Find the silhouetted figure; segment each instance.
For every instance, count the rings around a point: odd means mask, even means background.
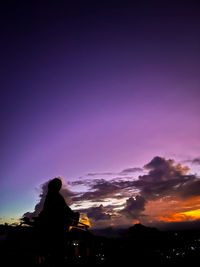
[[[79,218],[79,214],[72,211],[66,203],[63,197],[59,192],[62,186],[62,182],[59,178],[55,178],[49,182],[48,187],[48,192],[45,200],[43,209],[39,216],[41,223],[45,223],[46,227],[52,227],[50,228],[56,229],[60,231],[63,230],[66,225],[71,223],[71,220],[78,220]]]
[[[39,215],[38,225],[45,249],[46,249],[52,253],[57,256],[57,260],[59,260],[58,257],[63,257],[64,247],[64,241],[66,234],[68,225],[71,225],[71,221],[74,220],[79,221],[79,213],[73,212],[66,203],[63,197],[59,192],[62,186],[62,181],[58,178],[54,178],[49,182],[48,187],[48,192],[45,200],[43,209]]]

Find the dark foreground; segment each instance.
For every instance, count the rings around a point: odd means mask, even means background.
[[[2,267],[7,266],[46,266],[50,267],[71,266],[112,266],[117,264],[124,266],[136,266],[139,264],[144,264],[150,266],[179,266],[186,264],[198,263],[200,260],[200,230],[176,231],[159,231],[153,228],[145,227],[139,224],[125,230],[112,230],[111,228],[104,231],[104,237],[97,233],[93,233],[89,231],[82,231],[75,229],[66,234],[63,253],[53,251],[49,248],[45,248],[41,243],[34,228],[22,226],[12,226],[0,225],[0,242],[1,260],[0,264]]]

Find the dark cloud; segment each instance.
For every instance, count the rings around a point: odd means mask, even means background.
[[[88,181],[88,180],[77,183],[80,184],[90,186],[88,191],[83,193],[79,196],[75,196],[72,201],[81,201],[85,200],[96,201],[103,201],[107,198],[114,198],[119,199],[129,195],[127,190],[126,192],[125,188],[126,190],[128,185],[126,182],[120,181],[120,182],[113,180],[108,181],[104,179],[95,179],[89,182]]]
[[[89,173],[85,175],[88,176],[101,176],[102,174],[102,176],[106,175],[110,176],[108,175],[114,175],[114,173],[110,172],[101,172],[99,173]]]
[[[195,158],[190,160],[186,160],[183,162],[190,163],[196,165],[200,165],[200,158]]]
[[[139,177],[139,179],[132,184],[137,188],[140,189],[140,194],[147,199],[153,199],[160,198],[166,196],[174,196],[172,195],[181,196],[185,196],[189,197],[199,195],[197,187],[199,188],[199,179],[194,175],[188,175],[187,173],[189,169],[187,166],[183,166],[180,164],[174,165],[174,160],[171,159],[167,160],[161,157],[155,157],[148,163],[143,167],[149,171],[149,173]]]
[[[192,160],[192,163],[198,165],[200,165],[200,158],[196,158]]]
[[[143,170],[144,169],[137,167],[133,167],[131,168],[127,168],[118,173],[119,172],[114,173],[116,172],[103,172],[91,173],[87,173],[86,176],[94,177],[95,176],[109,176],[124,175],[131,174],[129,173],[142,172]]]
[[[120,198],[130,197],[130,195],[133,195],[134,185],[133,181],[137,179],[132,177],[132,173],[138,172],[142,172],[143,170],[142,168],[132,167],[134,168],[129,168],[125,169],[118,173],[109,172],[89,173],[87,174],[85,180],[82,176],[78,181],[69,182],[69,185],[74,186],[83,186],[87,187],[87,192],[84,191],[78,195],[72,198],[74,202],[81,201],[91,201],[93,202],[100,201],[102,202],[109,198],[122,199]],[[108,175],[113,176],[110,180],[102,178],[101,179],[95,178],[95,176],[99,176],[100,175]],[[129,177],[128,174],[131,174]],[[121,176],[124,175],[124,177]],[[88,177],[90,176],[91,178]]]
[[[124,209],[121,210],[120,213],[128,217],[128,218],[137,219],[141,216],[141,212],[145,210],[145,206],[146,202],[145,198],[139,195],[138,195],[134,198],[130,197],[132,198],[127,199]]]
[[[132,167],[134,168],[129,168],[125,169],[120,172],[120,175],[123,175],[137,172],[141,172],[144,170],[142,168]]]
[[[73,182],[68,181],[68,184],[71,186],[76,186],[80,185],[89,186],[92,184],[92,180],[90,179],[78,179],[80,180],[72,181]]]
[[[100,179],[87,179],[74,182],[75,186],[76,185],[80,184],[88,186],[88,192],[83,192],[78,195],[73,197],[73,201],[83,201],[85,200],[94,202],[97,201],[101,201],[102,202],[109,198],[118,199],[129,198],[139,193],[146,201],[153,200],[165,197],[179,197],[186,198],[200,195],[200,179],[196,175],[188,174],[189,168],[180,164],[175,164],[174,160],[156,156],[148,163],[144,167],[147,173],[139,176],[136,180],[135,178],[126,179],[126,175],[124,178],[115,178],[110,180]],[[123,170],[128,173],[132,171],[136,168],[131,168]]]
[[[155,175],[153,176],[158,175],[158,178],[163,180],[172,179],[176,178],[177,176],[184,175],[189,169],[189,167],[185,166],[184,167],[180,164],[174,165],[174,160],[172,159],[167,160],[164,158],[156,156],[150,162],[143,167],[148,170],[149,170],[149,174]]]
[[[181,194],[181,196],[187,198],[187,197],[191,197],[200,196],[200,179],[198,179],[194,177],[194,180],[192,181],[189,180],[186,184],[186,185],[182,187]]]
[[[33,212],[28,212],[24,213],[23,217],[27,217],[31,219],[31,218],[36,217],[38,216],[41,211],[42,211],[46,195],[48,191],[48,184],[50,180],[41,185],[41,192],[39,196],[39,198],[40,198],[38,203],[36,204]]]
[[[80,211],[82,212],[86,212],[89,219],[93,219],[95,221],[106,220],[110,220],[111,218],[111,216],[108,212],[107,214],[107,209],[101,204],[100,206],[96,207],[91,207],[87,209],[83,210]]]

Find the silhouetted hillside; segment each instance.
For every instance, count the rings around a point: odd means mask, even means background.
[[[155,228],[147,227],[141,224],[137,224],[129,228],[123,229],[109,228],[90,231],[84,231],[75,228],[64,236],[65,240],[65,245],[64,249],[65,253],[63,265],[58,264],[55,266],[79,266],[112,265],[117,264],[129,266],[130,262],[155,266],[164,266],[181,265],[184,263],[192,263],[200,260],[200,230],[170,231],[160,231]],[[38,239],[37,232],[33,227],[19,226],[14,226],[0,225],[0,250],[1,248],[3,266],[14,266],[12,265],[29,266],[53,266],[51,260],[51,253],[44,248]]]

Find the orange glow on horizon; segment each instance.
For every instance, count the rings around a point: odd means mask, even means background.
[[[176,198],[177,197],[171,198],[164,198],[162,199],[149,201],[146,207],[145,213],[149,216],[149,223],[152,219],[152,221],[173,222],[190,221],[200,219],[200,198],[198,195],[197,197],[193,197],[188,199]]]
[[[169,222],[173,222],[190,221],[200,219],[200,209],[195,209],[197,210],[194,210],[183,212],[171,214],[169,214],[165,216],[161,216],[157,219],[160,221]]]
[[[185,212],[183,213],[187,216],[190,216],[194,218],[195,219],[200,219],[200,209],[195,209],[197,210],[193,210]]]

